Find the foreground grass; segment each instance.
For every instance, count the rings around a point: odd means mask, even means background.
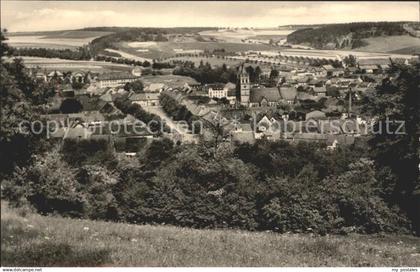
[[[264,233],[226,230],[200,230],[163,226],[146,226],[42,216],[8,208],[6,203],[2,201],[1,210],[1,266],[8,266],[420,266],[420,238],[406,236],[364,236],[360,235],[315,237],[308,235]]]

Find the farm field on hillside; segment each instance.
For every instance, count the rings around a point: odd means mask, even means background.
[[[366,236],[360,235],[319,237],[306,234],[282,234],[228,230],[199,230],[167,226],[136,225],[55,217],[46,217],[34,214],[26,209],[13,210],[8,207],[6,202],[1,203],[1,266],[392,266],[420,266],[420,238],[408,236]]]
[[[71,30],[69,31],[38,32],[18,33],[10,33],[6,36],[8,37],[7,43],[15,47],[28,47],[45,48],[62,49],[79,47],[88,44],[92,40],[98,37],[109,34],[109,32],[89,31],[73,31]]]
[[[115,71],[130,71],[134,68],[129,65],[98,61],[84,61],[68,60],[53,58],[27,57],[21,57],[24,62],[26,67],[33,68],[38,67],[43,70],[53,70],[76,71],[90,71],[94,72],[103,73]]]
[[[178,87],[182,87],[186,84],[184,83],[193,84],[197,84],[197,81],[192,78],[186,76],[174,75],[155,75],[157,76],[150,75],[146,75],[141,77],[141,79],[145,86],[155,83],[161,83],[169,85],[167,86],[171,86],[174,88]]]
[[[219,40],[226,42],[239,42],[243,39],[255,37],[255,36],[268,35],[272,37],[276,36],[281,37],[286,36],[295,30],[290,30],[268,29],[222,29],[218,30],[203,31],[198,34],[205,36],[212,37]]]
[[[407,51],[407,54],[420,53],[420,38],[413,37],[408,35],[402,35],[398,36],[376,37],[363,40],[370,44],[364,47],[358,48],[357,47],[357,51],[378,52],[392,52],[404,54],[405,52],[401,50],[408,48],[412,48],[416,50]]]
[[[24,42],[8,43],[12,46],[16,48],[37,48],[56,49],[60,49],[60,50],[64,49],[68,49],[73,50],[77,49],[78,45],[70,45],[62,44],[50,43],[36,42],[30,41],[32,42]]]
[[[138,43],[130,43],[124,42],[119,44],[119,50],[134,55],[145,58],[155,59],[159,58],[163,58],[172,57],[176,55],[178,50],[207,50],[211,51],[217,49],[225,49],[226,52],[242,52],[250,50],[265,51],[274,50],[278,50],[278,48],[269,45],[259,44],[232,43],[218,42],[157,42],[154,44],[150,43],[146,44]]]
[[[138,61],[144,62],[145,61],[151,62],[152,60],[153,59],[142,57],[141,57],[137,55],[130,53],[125,52],[121,50],[110,49],[106,49],[104,50],[112,53],[116,53],[120,55],[120,56],[124,58],[133,60]]]
[[[362,51],[361,49],[356,51],[357,50],[325,50],[313,49],[309,50],[301,49],[285,49],[281,51],[285,53],[290,53],[303,56],[308,55],[316,55],[320,57],[329,56],[329,57],[336,56],[345,57],[351,54],[357,57],[364,58],[386,58],[393,57],[391,58],[407,57],[406,55],[395,53],[374,52]]]
[[[183,61],[190,61],[195,63],[195,66],[199,66],[201,60],[204,63],[208,62],[211,66],[221,66],[225,63],[228,67],[230,66],[234,66],[239,64],[242,62],[239,60],[235,60],[225,59],[213,57],[188,57],[184,56],[186,57],[174,57],[164,61],[169,61],[173,60],[174,61],[178,60]]]

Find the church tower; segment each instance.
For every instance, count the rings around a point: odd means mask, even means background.
[[[249,102],[250,92],[250,82],[249,75],[244,66],[245,65],[242,65],[240,71],[239,77],[240,83],[240,101],[242,105],[244,105],[248,106]]]

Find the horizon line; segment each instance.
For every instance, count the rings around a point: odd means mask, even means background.
[[[118,25],[108,26],[101,25],[95,26],[88,26],[80,28],[71,29],[67,28],[51,30],[43,30],[21,31],[11,31],[6,27],[1,27],[1,30],[7,30],[7,33],[20,33],[43,32],[66,31],[70,31],[85,30],[91,28],[146,28],[165,29],[188,28],[196,29],[201,28],[226,29],[232,28],[237,29],[269,29],[285,27],[302,26],[314,26],[333,25],[337,25],[357,23],[380,23],[384,22],[395,23],[420,23],[419,21],[409,21],[411,20],[403,21],[399,20],[393,21],[383,21],[355,21],[335,23],[320,23],[322,24],[312,23],[295,24],[272,26],[259,27],[247,26],[116,26]]]

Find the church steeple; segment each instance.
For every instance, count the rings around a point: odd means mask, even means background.
[[[239,74],[240,88],[240,101],[242,105],[244,105],[248,106],[249,102],[250,90],[250,82],[249,75],[244,66],[243,64],[240,68]]]

